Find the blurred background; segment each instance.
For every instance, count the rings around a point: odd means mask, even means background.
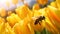
[[[21,6],[25,4],[28,5],[31,9],[35,3],[37,3],[37,0],[19,0],[17,1],[17,0],[13,0],[13,1],[15,1],[15,3],[14,2],[12,2],[12,0],[0,0],[0,9],[1,7],[4,7],[6,10],[13,10],[15,8],[19,6]],[[54,0],[48,0],[48,3],[46,3],[46,5],[50,4],[50,2],[54,1]],[[40,4],[41,7],[44,7],[44,5]],[[43,0],[44,1],[44,0]],[[46,0],[45,1],[46,1]],[[12,8],[13,7],[13,8]]]
[[[0,0],[0,10],[3,7],[4,9],[6,9],[6,12],[8,12],[10,10],[11,11],[14,10],[20,6],[23,6],[24,5],[28,6],[28,8],[32,10],[32,8],[34,4],[38,3],[39,4],[39,8],[44,8],[51,4],[50,3],[56,1],[56,0],[41,0],[41,1],[38,0]],[[45,27],[42,31],[35,31],[35,34],[53,34],[47,30]],[[44,1],[46,1],[45,3]],[[41,1],[42,1],[42,2]],[[21,10],[21,9],[20,9]]]

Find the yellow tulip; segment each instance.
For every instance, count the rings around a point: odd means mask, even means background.
[[[0,15],[1,17],[5,17],[7,13],[5,9],[6,8],[1,7],[3,8],[0,8]]]
[[[11,15],[7,17],[7,20],[10,25],[13,26],[13,25],[21,20],[18,15],[17,15],[13,13]]]
[[[7,0],[6,3],[7,7],[11,6],[10,5],[10,4]]]
[[[55,2],[51,2],[50,5],[56,8],[58,8],[56,1]]]
[[[13,28],[16,34],[34,34],[34,30],[29,23],[27,19],[27,22],[25,18],[24,20],[22,20],[18,23],[15,24]]]
[[[12,0],[12,3],[16,5],[18,2],[18,0]]]
[[[15,34],[11,27],[10,27],[9,23],[5,23],[4,25],[3,32],[2,30],[1,34]]]
[[[5,25],[3,21],[1,24],[0,22],[0,34],[2,34],[3,30],[4,32]]]
[[[56,0],[57,6],[60,11],[60,0]]]
[[[32,10],[39,10],[40,6],[39,8],[39,4],[35,3],[37,4],[34,4]]]
[[[9,17],[12,13],[12,11],[8,11],[7,14]]]
[[[5,19],[1,17],[0,18],[0,23],[5,22]]]
[[[26,6],[24,5],[22,6],[17,8],[16,11],[17,15],[22,19],[24,19],[24,18],[28,16],[26,15],[32,16],[33,12],[32,14],[31,10],[28,10],[30,9]]]

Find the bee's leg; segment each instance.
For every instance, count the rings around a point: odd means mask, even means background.
[[[39,21],[39,25],[41,25],[42,21]]]
[[[41,23],[38,24],[41,25]]]
[[[35,25],[38,24],[38,21],[35,21],[34,25],[35,23]]]

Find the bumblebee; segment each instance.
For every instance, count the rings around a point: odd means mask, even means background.
[[[42,23],[42,20],[45,20],[45,16],[40,16],[40,17],[36,19],[34,23],[35,25],[39,23],[39,25],[41,21]]]

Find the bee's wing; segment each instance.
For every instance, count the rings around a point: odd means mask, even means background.
[[[35,20],[39,18],[41,16],[35,16],[37,17],[32,17],[32,20]]]

